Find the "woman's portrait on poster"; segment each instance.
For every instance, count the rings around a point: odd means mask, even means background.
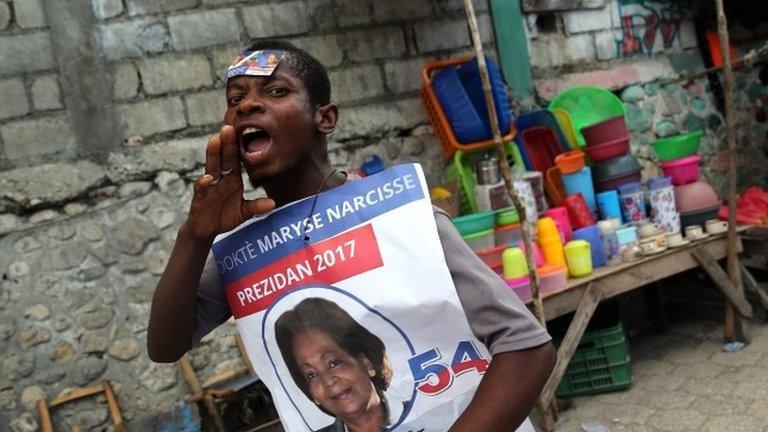
[[[404,408],[403,401],[387,400],[385,393],[392,380],[392,371],[384,344],[380,338],[361,325],[336,303],[317,297],[303,299],[293,308],[282,313],[274,324],[276,340],[284,362],[298,388],[323,412],[335,418],[334,423],[316,432],[378,432],[397,422]]]

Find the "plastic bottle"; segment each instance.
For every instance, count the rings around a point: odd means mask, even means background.
[[[566,262],[563,250],[563,245],[556,225],[553,219],[549,217],[540,218],[537,224],[537,241],[547,263],[566,267]]]

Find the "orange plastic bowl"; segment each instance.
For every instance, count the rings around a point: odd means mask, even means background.
[[[558,155],[555,159],[555,163],[562,174],[569,174],[578,172],[582,170],[585,164],[583,151],[578,150],[572,150]]]

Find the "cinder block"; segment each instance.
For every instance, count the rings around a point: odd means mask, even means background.
[[[416,41],[419,52],[425,53],[434,51],[469,47],[471,44],[466,20],[462,19],[449,20],[437,21],[420,23],[415,26]]]
[[[51,69],[55,67],[49,34],[47,31],[36,32],[12,36],[0,37],[0,75],[8,75],[23,72],[31,72]]]
[[[292,42],[298,47],[306,51],[319,60],[324,66],[328,68],[337,66],[341,64],[344,58],[343,52],[339,44],[339,37],[336,35],[325,35],[321,36],[311,36],[292,39]]]
[[[612,30],[602,31],[594,34],[596,54],[598,60],[610,60],[619,57],[618,45],[617,40],[620,39],[620,32]]]
[[[372,9],[376,3],[382,3],[370,0],[358,0],[354,1],[346,1],[337,3],[338,24],[343,27],[368,24],[373,21]]]
[[[342,44],[349,60],[356,62],[364,62],[376,59],[402,57],[406,52],[406,43],[402,27],[387,27],[353,32],[345,34],[341,37]]]
[[[686,20],[680,23],[680,38],[681,44],[683,49],[689,49],[698,46],[695,30],[695,25],[693,21]]]
[[[43,9],[42,0],[13,0],[13,6],[16,23],[23,28],[27,28],[46,27],[46,17]]]
[[[522,5],[523,11],[528,12],[569,11],[570,10],[589,9],[601,8],[606,5],[606,0],[522,0]]]
[[[553,67],[583,62],[594,61],[596,57],[593,35],[589,34],[580,34],[565,38],[561,35],[542,35],[536,40],[531,42],[531,64],[536,67],[543,68]]]
[[[210,91],[188,95],[185,98],[190,125],[195,126],[221,124],[227,107],[225,93],[223,89]]]
[[[381,136],[389,133],[394,130],[410,129],[427,121],[420,103],[416,97],[402,101],[373,104],[366,104],[354,107],[346,108],[340,120],[337,130],[333,135],[331,139],[342,140],[360,137],[368,137]]]
[[[0,31],[5,29],[9,26],[11,19],[11,13],[9,5],[4,2],[0,2]]]
[[[224,47],[219,47],[212,49],[212,55],[213,71],[215,76],[221,78],[225,77],[227,68],[231,63],[235,56],[248,46],[244,44],[243,46],[235,45]]]
[[[184,116],[183,107],[183,103],[179,97],[167,97],[169,98],[154,99],[132,104],[124,104],[117,107],[118,115],[122,128],[124,139],[134,135],[149,136],[157,133],[173,131],[182,129],[187,126]]]
[[[114,17],[120,14],[124,11],[124,7],[121,0],[92,0],[92,4],[95,16],[99,19],[103,20]]]
[[[379,67],[375,65],[362,66],[347,68],[331,72],[329,75],[332,87],[332,101],[339,103],[344,103],[376,96],[384,94],[384,84]]]
[[[22,79],[7,79],[0,81],[0,119],[4,119],[26,115],[29,111],[29,106]]]
[[[426,1],[400,0],[389,0],[387,1],[373,1],[373,16],[375,20],[379,22],[400,21],[423,18],[432,15],[432,2]]]
[[[23,159],[42,155],[59,153],[75,147],[75,136],[67,115],[57,115],[33,120],[26,120],[13,122],[0,126],[0,134],[3,140],[6,157],[11,160]]]
[[[127,21],[99,25],[99,31],[101,42],[105,57],[110,60],[132,57],[139,57],[149,54],[165,52],[170,44],[170,38],[164,25],[160,20],[148,18],[140,18]]]
[[[439,2],[435,2],[438,12],[444,11],[455,12],[465,12],[465,6],[463,0],[443,0]],[[476,13],[483,12],[487,11],[489,2],[485,1],[473,1],[473,8]]]
[[[168,17],[168,23],[170,30],[172,43],[175,49],[184,50],[216,45],[239,41],[240,35],[240,26],[234,9],[219,9],[209,11],[180,15],[176,15]]]
[[[568,12],[564,12],[562,15],[566,33],[570,35],[580,33],[607,29],[611,28],[611,10],[608,6],[604,8],[592,10],[583,10]]]
[[[126,0],[128,11],[131,16],[159,13],[178,10],[197,6],[200,0],[164,0],[160,1],[154,0]]]
[[[42,110],[59,109],[63,107],[61,100],[60,88],[57,76],[52,74],[37,77],[33,82],[31,88],[33,105],[36,110]]]
[[[156,95],[174,91],[194,89],[212,84],[211,68],[207,58],[199,53],[190,55],[168,55],[144,59],[139,64],[139,70],[145,92],[151,95]]]
[[[202,4],[205,6],[219,6],[229,4],[242,2],[242,0],[202,0]]]
[[[311,28],[311,18],[309,14],[308,6],[305,1],[289,1],[291,2],[267,4],[243,8],[242,11],[244,25],[249,36],[256,38],[302,34],[307,33]]]
[[[421,69],[426,60],[422,58],[416,59],[388,61],[384,66],[386,86],[389,91],[395,93],[400,93],[412,91],[419,89],[422,85],[421,74]]]
[[[124,62],[112,66],[110,72],[112,80],[113,95],[117,100],[129,99],[138,95],[139,79],[136,67],[131,62]]]

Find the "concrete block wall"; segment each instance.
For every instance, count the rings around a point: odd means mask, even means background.
[[[536,77],[554,76],[553,69],[588,67],[594,63],[630,57],[646,57],[662,53],[677,53],[696,47],[696,41],[690,5],[674,6],[675,2],[608,0],[545,0],[523,2],[523,9],[526,14],[530,39],[531,63]]]
[[[422,1],[318,0],[265,1],[173,0],[158,2],[143,0],[92,0],[93,26],[98,57],[107,64],[107,76],[93,75],[89,79],[109,81],[119,136],[104,145],[115,150],[130,139],[148,143],[183,137],[198,136],[214,132],[220,123],[225,105],[221,76],[231,58],[253,38],[274,37],[288,39],[316,55],[330,70],[334,99],[344,107],[337,140],[366,139],[383,133],[374,122],[345,127],[346,113],[369,109],[392,110],[394,101],[415,101],[421,64],[427,59],[468,50],[470,42],[461,0]],[[47,26],[43,2],[60,0],[0,0],[0,90],[0,170],[35,166],[42,163],[74,161],[91,156],[80,144],[82,140],[63,101],[57,61],[51,46],[51,31]],[[477,4],[484,41],[493,43],[487,4],[483,0]],[[52,136],[47,134],[54,128],[61,133]]]
[[[68,121],[68,116],[61,94],[61,85],[50,39],[50,32],[42,6],[42,0],[0,1],[0,90],[0,169],[6,169],[16,165],[28,165],[75,155],[74,133]]]

